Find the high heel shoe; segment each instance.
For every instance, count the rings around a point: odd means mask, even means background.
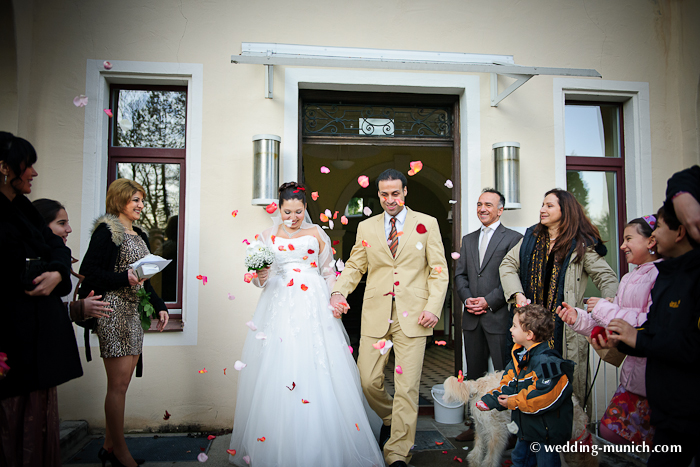
[[[125,465],[120,462],[114,453],[115,452],[110,452],[106,451],[108,456],[106,460],[109,460],[112,466],[113,467],[126,467]],[[134,459],[137,465],[140,465],[145,463],[145,459]],[[103,466],[104,467],[104,463]]]
[[[102,467],[105,467],[106,463],[109,458],[109,451],[108,451],[102,447],[101,447],[97,454],[97,455],[100,460],[102,464]]]

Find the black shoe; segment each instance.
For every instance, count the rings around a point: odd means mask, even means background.
[[[402,461],[398,460],[400,461],[396,461],[391,464],[390,467],[408,467],[406,463],[407,462]]]
[[[379,443],[380,451],[384,446],[390,437],[391,433],[391,426],[383,425],[382,426],[380,432]]]
[[[103,447],[101,447],[97,455],[101,462],[103,467],[105,467],[106,463],[109,458],[109,452]]]
[[[114,453],[115,452],[107,452],[107,460],[109,460],[112,466],[113,467],[126,467],[125,465],[120,462]],[[145,463],[145,459],[134,459],[138,466]]]

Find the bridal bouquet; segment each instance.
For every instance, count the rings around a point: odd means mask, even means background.
[[[258,271],[268,267],[274,262],[274,255],[271,249],[260,242],[256,241],[247,247],[246,252],[246,256],[244,262],[249,271],[254,270]]]

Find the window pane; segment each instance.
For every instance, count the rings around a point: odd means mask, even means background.
[[[608,251],[605,259],[619,277],[618,230],[616,173],[611,172],[576,171],[568,170],[567,175],[567,190],[574,195],[581,204],[589,218],[598,229]],[[600,292],[589,277],[585,297],[601,297]]]
[[[616,105],[580,105],[566,104],[565,109],[565,124],[566,156],[604,157],[620,157],[620,121],[619,116],[620,108]]]
[[[144,201],[144,209],[138,223],[148,234],[152,253],[173,261],[163,271],[150,280],[159,296],[166,302],[177,302],[178,249],[180,186],[180,164],[134,163],[117,163],[117,178],[125,178],[133,180],[142,185],[146,191]]]
[[[186,96],[186,91],[170,91],[130,90],[118,89],[115,96],[118,112],[114,123],[113,140],[113,146],[151,148],[173,148],[180,149],[185,148]]]
[[[363,198],[357,197],[351,198],[351,199],[346,208],[345,215],[348,217],[353,217],[362,216],[364,206],[363,202]]]

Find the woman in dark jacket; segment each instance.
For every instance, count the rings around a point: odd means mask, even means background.
[[[70,251],[64,244],[45,224],[41,216],[26,197],[31,191],[31,181],[38,174],[32,166],[37,159],[35,150],[28,141],[0,131],[0,246],[2,257],[0,272],[0,296],[3,302],[0,308],[0,351],[8,354],[6,363],[10,368],[5,378],[0,379],[0,465],[22,465],[29,466],[60,465],[59,426],[56,386],[83,375],[72,325],[60,297],[70,292]]]
[[[107,192],[106,203],[107,214],[96,220],[89,246],[81,265],[80,272],[85,278],[80,288],[80,297],[84,298],[92,291],[110,305],[111,311],[108,317],[98,318],[95,332],[99,337],[101,355],[106,369],[108,384],[105,404],[106,432],[104,445],[98,454],[103,463],[109,459],[113,467],[124,465],[130,467],[144,462],[133,460],[123,436],[125,397],[132,375],[141,355],[144,335],[139,311],[142,289],[151,294],[149,300],[157,313],[151,317],[159,320],[157,328],[161,332],[169,320],[166,306],[153,289],[148,280],[140,279],[130,265],[149,254],[150,248],[147,237],[143,231],[132,224],[141,217],[145,190],[139,183],[125,179],[118,179],[111,184]]]

